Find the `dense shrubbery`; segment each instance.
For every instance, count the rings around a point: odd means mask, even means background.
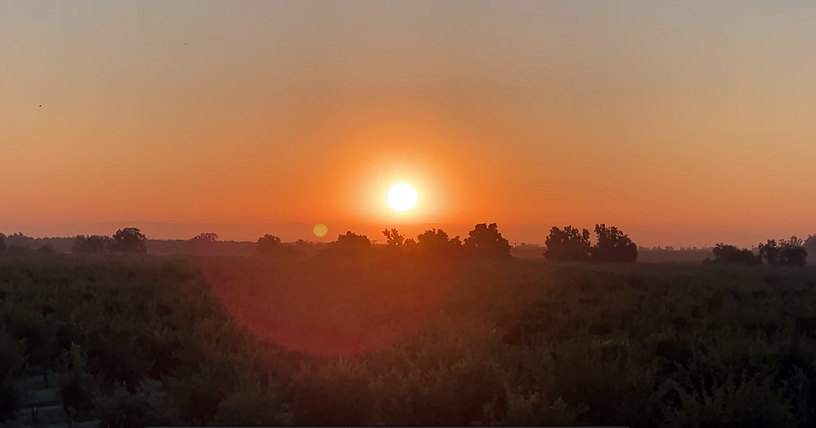
[[[258,239],[256,249],[257,254],[268,257],[283,258],[291,258],[299,255],[299,251],[290,245],[288,244],[282,243],[280,237],[267,234]]]
[[[22,398],[19,390],[14,386],[13,381],[22,371],[26,362],[25,356],[21,345],[5,328],[8,321],[8,318],[2,320],[2,325],[0,325],[0,423],[4,423],[13,416],[19,405],[21,404]],[[0,302],[5,301],[5,295],[0,294]]]
[[[714,259],[706,259],[706,263],[737,264],[745,264],[749,265],[762,264],[763,260],[769,265],[776,266],[804,266],[806,263],[808,252],[804,245],[804,241],[794,236],[789,240],[769,240],[765,243],[760,243],[758,247],[758,255],[749,249],[741,249],[731,245],[727,245],[723,243],[718,243],[713,250]]]
[[[707,262],[711,262],[723,264],[737,264],[754,265],[762,263],[760,256],[756,255],[749,249],[740,249],[735,246],[722,243],[718,243],[712,251],[715,259],[708,259]]]
[[[809,266],[782,270],[764,266],[556,265],[531,262],[430,264],[423,258],[327,258],[277,263],[274,258],[206,257],[198,267],[189,261],[148,257],[84,258],[31,258],[0,262],[0,367],[5,373],[20,372],[22,356],[60,367],[62,392],[77,411],[91,408],[108,426],[123,427],[177,423],[270,424],[277,423],[340,424],[623,424],[633,427],[756,426],[813,426],[816,421],[816,322],[810,310],[816,305],[816,271]],[[286,346],[322,351],[311,354],[295,352]],[[337,357],[337,350],[359,350]],[[255,337],[275,339],[270,345]]]

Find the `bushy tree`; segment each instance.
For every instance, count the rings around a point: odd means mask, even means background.
[[[759,247],[759,252],[760,258],[770,265],[776,265],[779,258],[780,249],[776,241],[776,240],[769,239],[766,243],[760,243],[758,247]]]
[[[546,239],[544,256],[547,260],[556,261],[586,261],[590,259],[590,232],[586,229],[579,230],[569,225],[562,230],[557,227],[552,228],[549,235]]]
[[[337,256],[355,256],[370,253],[373,249],[371,242],[366,235],[359,235],[347,230],[347,233],[343,235],[339,235],[337,240],[335,242],[331,243],[329,247],[321,251],[319,254]]]
[[[190,239],[190,244],[195,252],[200,255],[212,255],[216,254],[218,249],[217,245],[219,237],[217,233],[210,232],[206,233],[202,233]]]
[[[382,234],[386,237],[386,245],[390,248],[400,248],[404,247],[405,239],[404,235],[400,234],[396,228],[382,230]]]
[[[268,234],[266,234],[258,239],[256,247],[256,253],[264,256],[287,257],[291,257],[301,253],[299,250],[289,244],[284,244],[279,237]],[[305,245],[302,241],[301,246]]]
[[[265,235],[259,238],[257,242],[256,249],[256,253],[264,255],[271,255],[278,254],[282,251],[283,245],[280,238],[269,234],[265,234]]]
[[[638,256],[637,245],[625,234],[616,227],[608,227],[604,224],[595,224],[596,244],[591,249],[592,260],[602,262],[625,262],[632,263],[636,261]]]
[[[105,236],[93,235],[91,236],[77,235],[72,246],[72,253],[77,254],[100,254],[110,250],[113,241],[111,237]]]
[[[735,246],[722,243],[717,243],[712,251],[714,256],[714,260],[706,259],[715,263],[730,264],[743,264],[752,265],[761,264],[762,256],[760,255],[755,255],[750,249],[740,249]]]
[[[147,238],[138,228],[131,227],[117,230],[112,239],[111,248],[112,252],[117,253],[144,254],[147,252],[145,244]]]
[[[507,239],[503,238],[498,229],[497,223],[488,224],[482,223],[476,225],[474,229],[469,232],[469,237],[464,240],[464,253],[469,256],[478,258],[501,259],[509,259],[512,257],[510,253],[511,247]]]
[[[780,240],[777,244],[777,240],[768,240],[763,244],[759,244],[759,250],[761,258],[765,260],[768,264],[778,266],[801,266],[805,265],[808,252],[804,246],[805,242],[793,235],[789,240]]]
[[[441,229],[430,229],[417,236],[415,249],[418,254],[438,257],[459,256],[462,252],[462,243],[459,236],[453,238],[449,238],[448,234]]]

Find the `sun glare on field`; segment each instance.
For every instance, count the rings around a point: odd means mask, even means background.
[[[414,189],[410,186],[403,183],[392,186],[388,193],[387,198],[389,206],[396,211],[405,211],[413,207],[416,203],[417,199],[417,195]]]

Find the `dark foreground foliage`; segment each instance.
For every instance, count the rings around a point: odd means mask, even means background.
[[[781,268],[763,265],[556,264],[543,262],[466,260],[437,262],[424,258],[307,259],[277,263],[271,257],[208,257],[186,260],[135,255],[103,258],[34,255],[0,262],[0,391],[4,403],[16,403],[10,380],[23,369],[23,363],[49,365],[62,373],[60,387],[75,409],[96,412],[106,425],[120,427],[181,423],[274,424],[598,424],[640,427],[803,427],[816,425],[816,272],[813,267]]]

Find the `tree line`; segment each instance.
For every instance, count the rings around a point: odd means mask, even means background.
[[[382,230],[386,242],[383,249],[386,253],[394,255],[420,255],[441,258],[468,257],[501,260],[511,259],[511,246],[508,240],[502,236],[496,223],[479,223],[470,231],[467,238],[463,239],[459,236],[450,237],[443,229],[430,229],[420,234],[415,238],[407,238],[395,228]],[[357,234],[351,231],[347,231],[317,254],[322,257],[361,256],[374,253],[375,247],[367,235]],[[281,242],[280,238],[270,235],[266,235],[258,239],[257,252],[264,255],[280,255],[292,253],[292,247]]]
[[[263,256],[292,257],[305,254],[326,256],[361,255],[380,247],[390,254],[423,255],[438,257],[463,257],[497,259],[510,259],[511,243],[499,232],[497,223],[480,223],[463,239],[459,236],[451,236],[442,229],[429,229],[413,238],[407,237],[394,228],[382,230],[386,243],[377,246],[366,236],[349,231],[330,243],[320,244],[300,240],[293,243],[285,243],[277,236],[266,234],[255,242],[255,253]],[[545,241],[543,255],[546,260],[558,262],[606,262],[631,263],[637,260],[639,247],[617,227],[597,223],[594,228],[595,244],[590,243],[590,230],[576,228],[569,225],[563,228],[553,227]],[[712,251],[713,258],[706,258],[705,263],[788,266],[804,266],[809,252],[816,252],[816,233],[803,240],[794,236],[789,239],[770,239],[752,249],[741,248],[723,243],[716,244]],[[137,227],[120,228],[113,236],[89,235],[77,235],[71,246],[71,252],[79,255],[102,254],[145,254],[147,238]],[[215,244],[223,243],[217,233],[207,232],[188,239],[197,253],[219,254]],[[0,234],[0,253],[21,253],[29,250],[19,243],[35,240],[19,233],[8,236]],[[52,254],[57,251],[47,242],[35,251],[41,254]],[[7,239],[16,244],[7,245]]]
[[[718,243],[713,250],[714,259],[707,258],[705,263],[732,264],[759,265],[764,263],[774,266],[805,266],[809,250],[816,251],[816,235],[810,235],[806,241],[794,236],[789,239],[782,239],[778,240],[770,239],[763,243],[759,243],[756,252],[752,249],[742,248],[722,243]]]

